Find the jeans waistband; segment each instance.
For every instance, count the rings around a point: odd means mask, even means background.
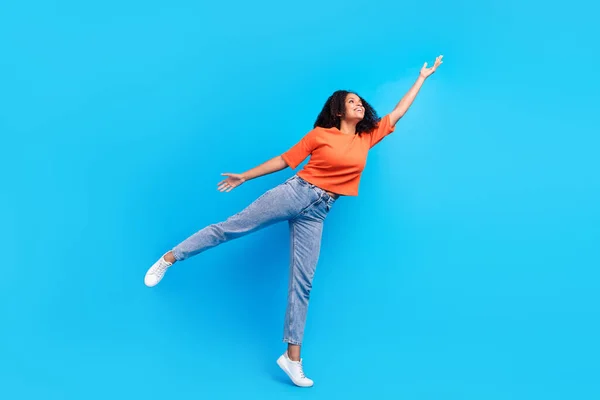
[[[295,175],[289,179],[296,179],[320,192],[325,198],[327,201],[331,202],[335,202],[339,196],[333,196],[330,194],[325,190],[309,182],[297,175]]]

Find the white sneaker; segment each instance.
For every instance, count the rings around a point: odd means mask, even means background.
[[[302,359],[299,361],[293,361],[288,357],[287,351],[282,355],[281,355],[277,361],[277,363],[280,367],[289,377],[295,385],[302,387],[309,387],[313,386],[313,381],[305,376],[303,371],[302,364]]]
[[[163,277],[166,271],[173,263],[167,262],[164,258],[164,254],[159,260],[155,262],[147,272],[144,279],[144,283],[149,287],[153,287],[159,283]]]

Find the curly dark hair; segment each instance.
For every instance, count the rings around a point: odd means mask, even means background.
[[[344,90],[337,90],[327,100],[323,107],[314,124],[314,128],[318,127],[327,128],[335,127],[340,130],[341,119],[345,114],[345,103],[347,95],[351,93],[355,94],[357,93]],[[361,97],[357,95],[360,99],[365,110],[364,117],[356,126],[356,134],[369,133],[376,127],[380,120],[376,112],[370,104]]]

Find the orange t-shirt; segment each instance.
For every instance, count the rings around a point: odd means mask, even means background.
[[[305,160],[307,156],[311,155],[310,160],[297,175],[316,186],[339,195],[357,196],[361,175],[366,163],[368,151],[385,137],[396,129],[391,125],[389,115],[382,118],[377,126],[369,133],[356,134],[352,135],[343,133],[337,128],[325,128],[317,127],[310,131],[295,145],[281,155],[288,166],[294,169]]]

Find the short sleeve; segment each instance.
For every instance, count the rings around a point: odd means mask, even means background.
[[[395,126],[392,127],[389,114],[383,117],[380,121],[378,125],[371,131],[370,136],[370,149],[391,133],[395,130]]]
[[[312,152],[316,146],[316,142],[315,137],[317,131],[313,130],[308,133],[297,143],[288,150],[281,155],[284,161],[287,163],[290,168],[294,169],[304,161]]]

